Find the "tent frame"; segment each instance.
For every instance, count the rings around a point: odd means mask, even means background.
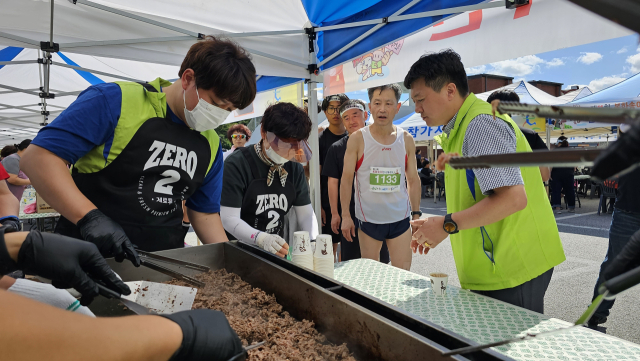
[[[389,23],[441,15],[452,14],[457,15],[464,12],[505,6],[502,2],[489,3],[485,2],[475,5],[436,10],[407,15],[401,15],[422,0],[413,0],[388,17],[333,26],[317,27],[295,30],[237,33],[224,33],[218,34],[228,37],[248,37],[307,34],[309,41],[309,62],[306,64],[254,49],[244,47],[249,53],[309,70],[308,85],[309,109],[317,109],[317,92],[316,87],[319,68],[359,43]],[[94,46],[125,45],[155,42],[188,41],[205,38],[204,34],[185,29],[126,11],[99,4],[88,0],[69,0],[75,5],[81,5],[93,8],[180,33],[180,36],[79,42],[58,44],[53,42],[54,30],[54,0],[51,1],[49,42],[40,42],[0,31],[1,37],[38,47],[43,53],[43,57],[37,60],[41,73],[41,92],[37,94],[41,99],[42,110],[40,112],[43,118],[42,125],[46,125],[50,114],[47,108],[47,99],[55,98],[56,94],[50,92],[50,74],[52,65],[103,75],[130,81],[139,81],[139,80],[76,66],[51,61],[51,53],[64,49]],[[318,64],[314,44],[317,32],[356,27],[365,25],[376,25],[319,63]],[[313,156],[310,161],[310,182],[314,207],[319,225],[321,216],[319,187],[320,181],[318,158]],[[313,153],[318,153],[318,138],[312,135],[309,142]],[[317,112],[309,112],[313,131],[318,127]],[[31,91],[0,85],[0,88],[36,95]],[[35,61],[0,62],[0,65],[30,64]],[[80,92],[57,93],[57,97],[75,95]],[[13,108],[37,112],[28,108],[7,106]],[[6,118],[0,116],[0,122],[4,122]]]

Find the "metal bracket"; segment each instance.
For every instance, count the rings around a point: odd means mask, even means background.
[[[50,58],[46,59],[48,58],[38,58],[37,61],[37,63],[42,64],[46,64],[48,61],[48,64],[52,64],[52,59]]]
[[[309,53],[311,53],[315,52],[314,44],[313,41],[316,40],[317,33],[316,33],[314,28],[305,28],[304,30],[308,37]]]
[[[38,94],[40,98],[51,99],[55,99],[55,94],[53,93],[49,93],[41,92]]]
[[[48,116],[50,115],[50,112],[48,111],[41,111],[41,113],[40,111],[41,115]]]
[[[384,17],[383,19],[382,17],[382,21],[381,23],[385,24],[389,22],[388,19],[389,19],[388,17]]]
[[[506,9],[515,9],[515,8],[527,5],[530,3],[530,0],[505,0],[505,5]]]
[[[312,74],[318,75],[319,71],[317,64],[309,64],[307,68],[307,69],[311,75]]]
[[[53,43],[53,46],[51,46],[51,43],[47,41],[43,42],[40,42],[40,50],[44,51],[45,52],[52,52],[56,53],[59,52],[59,44],[57,43]]]
[[[200,40],[206,39],[205,38],[206,35],[202,33],[198,33],[197,39]]]

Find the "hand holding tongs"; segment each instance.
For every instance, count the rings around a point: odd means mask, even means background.
[[[141,265],[181,280],[200,288],[204,288],[205,284],[193,278],[182,273],[165,267],[155,262],[162,262],[174,265],[188,268],[204,272],[208,272],[210,269],[209,267],[168,257],[159,255],[141,250],[137,250],[140,257]]]

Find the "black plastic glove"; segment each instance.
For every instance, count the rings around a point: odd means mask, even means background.
[[[626,245],[605,271],[604,276],[605,280],[610,280],[617,276],[640,266],[640,231],[635,232]]]
[[[176,322],[181,327],[183,334],[183,340],[181,346],[171,358],[170,361],[226,361],[238,354],[242,353],[243,349],[241,341],[229,324],[224,314],[219,311],[204,309],[185,311],[161,316]]]
[[[15,263],[15,267],[27,273],[51,279],[54,287],[61,288],[74,288],[83,295],[79,303],[86,306],[91,303],[94,297],[98,295],[98,288],[93,279],[99,280],[112,290],[127,295],[131,293],[129,287],[121,281],[108,265],[94,244],[52,233],[42,233],[34,229],[27,235],[18,252],[18,259]],[[0,231],[3,251],[6,254],[6,246],[4,242],[4,232]]]
[[[17,232],[21,230],[21,227],[19,218],[15,216],[7,216],[0,218],[0,223],[3,227],[7,227],[5,229],[5,233]]]
[[[81,219],[77,222],[82,238],[96,245],[101,253],[104,257],[115,257],[116,262],[121,262],[126,258],[130,260],[136,267],[140,267],[140,258],[121,226],[105,215],[97,209],[90,211]]]

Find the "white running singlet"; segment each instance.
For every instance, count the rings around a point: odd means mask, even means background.
[[[379,143],[372,137],[369,126],[361,129],[364,140],[364,150],[363,155],[357,162],[354,182],[355,192],[355,207],[356,216],[360,221],[378,224],[387,224],[400,221],[410,216],[410,202],[405,179],[405,174],[407,159],[404,138],[404,130],[394,126],[397,133],[396,141],[390,145],[384,145]]]

